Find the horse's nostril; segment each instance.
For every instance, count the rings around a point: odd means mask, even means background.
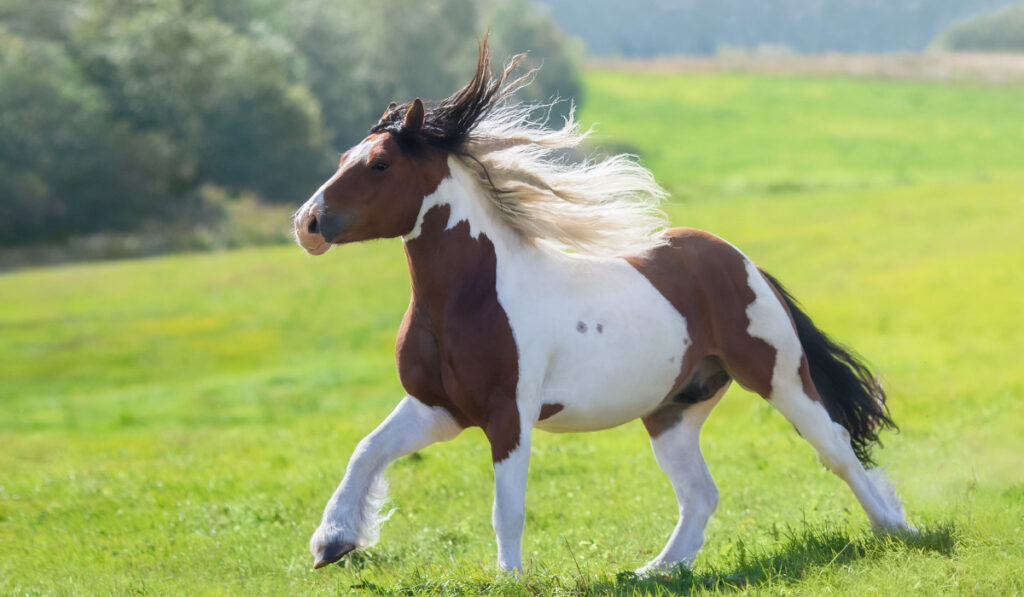
[[[318,220],[315,216],[310,219],[307,229],[308,233],[313,234],[317,234],[319,231]]]

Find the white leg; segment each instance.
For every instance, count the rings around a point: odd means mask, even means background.
[[[874,469],[869,473],[858,460],[851,446],[849,434],[845,428],[831,420],[824,406],[808,397],[796,384],[784,384],[789,390],[775,390],[769,402],[775,407],[794,425],[799,432],[816,450],[822,463],[846,482],[861,504],[874,528],[882,530],[908,530],[902,506],[881,471]]]
[[[522,571],[521,543],[525,520],[525,498],[530,455],[530,443],[531,429],[523,424],[518,446],[505,458],[494,464],[495,480],[495,494],[492,518],[492,523],[496,534],[498,551],[498,567],[504,571]]]
[[[659,466],[671,481],[679,506],[679,520],[667,544],[657,557],[636,572],[640,575],[669,570],[680,563],[691,566],[704,542],[704,531],[708,521],[717,506],[719,494],[701,453],[699,443],[700,428],[725,391],[724,387],[711,399],[692,405],[683,411],[682,419],[676,424],[650,440]]]
[[[322,521],[310,540],[310,549],[315,559],[315,569],[334,562],[353,549],[373,545],[378,538],[378,513],[386,492],[386,485],[382,477],[383,470],[395,459],[437,442],[453,439],[462,429],[444,409],[427,406],[410,396],[406,396],[389,416],[372,432],[359,443],[350,460],[344,477],[325,508]]]
[[[908,529],[902,507],[888,484],[884,487],[872,479],[857,458],[851,446],[849,433],[844,427],[833,422],[822,404],[814,400],[805,393],[799,373],[803,350],[790,318],[783,305],[753,264],[747,260],[748,283],[758,298],[746,308],[750,335],[764,340],[776,350],[769,402],[785,416],[817,451],[822,462],[848,484],[866,512],[872,525],[879,529]],[[881,481],[885,478],[876,470],[875,477]]]

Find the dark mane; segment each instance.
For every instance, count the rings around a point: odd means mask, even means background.
[[[534,69],[510,81],[508,79],[525,58],[527,54],[518,54],[508,61],[498,76],[494,76],[491,71],[492,58],[486,34],[479,44],[476,72],[468,84],[447,98],[427,108],[423,128],[414,133],[404,130],[403,121],[412,101],[399,104],[392,103],[378,122],[370,129],[370,133],[392,132],[401,141],[414,142],[420,139],[432,146],[451,151],[458,151],[464,143],[470,139],[474,130],[499,103],[524,84],[534,72]],[[410,139],[413,134],[417,139]]]

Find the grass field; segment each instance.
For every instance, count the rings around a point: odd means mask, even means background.
[[[887,434],[880,456],[923,537],[905,540],[874,537],[850,493],[818,464],[810,447],[763,401],[734,388],[704,428],[703,448],[723,498],[693,571],[641,581],[627,573],[660,551],[675,521],[675,501],[638,422],[599,434],[535,435],[521,580],[496,574],[490,517],[491,473],[487,447],[478,429],[398,462],[390,469],[393,514],[378,546],[335,567],[313,572],[306,543],[357,441],[387,414],[402,394],[393,369],[393,338],[409,294],[404,255],[397,240],[345,247],[316,260],[289,246],[21,271],[0,277],[0,594],[333,594],[367,590],[387,594],[642,594],[647,593],[1018,594],[1024,591],[1024,368],[1020,362],[1024,338],[1024,88],[718,74],[668,75],[594,71],[587,78],[584,120],[599,123],[599,141],[636,148],[676,197],[668,208],[675,223],[705,228],[729,239],[787,284],[822,327],[862,352],[884,375],[901,434]]]

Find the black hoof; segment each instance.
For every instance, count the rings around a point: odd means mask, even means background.
[[[318,569],[338,561],[344,556],[355,549],[356,545],[350,542],[337,542],[326,545],[317,555],[314,565],[314,569]]]

